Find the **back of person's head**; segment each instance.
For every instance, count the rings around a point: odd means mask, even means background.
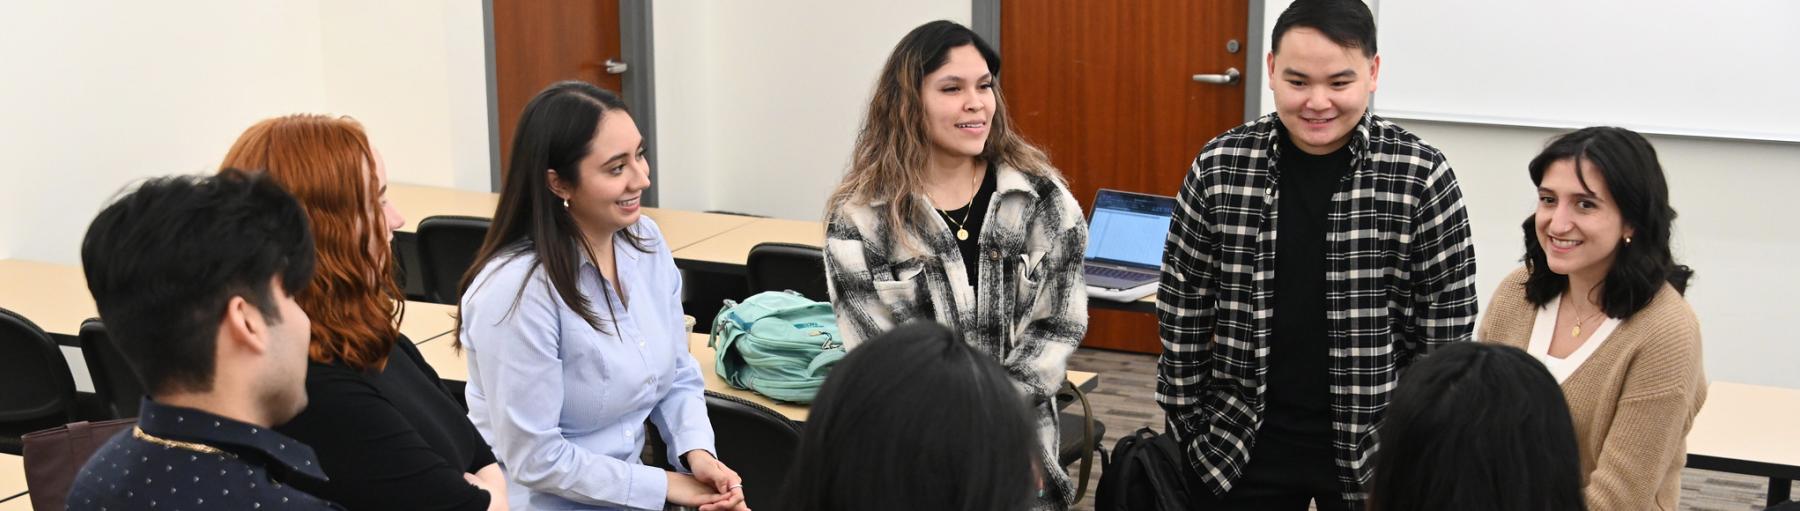
[[[1583,511],[1578,452],[1571,417],[1560,387],[1545,367],[1522,350],[1498,344],[1465,342],[1439,348],[1407,369],[1394,391],[1379,433],[1380,442],[1369,487],[1370,509],[1378,511],[1454,510],[1465,511]]]
[[[1340,47],[1359,50],[1367,59],[1377,56],[1376,27],[1373,15],[1367,4],[1360,0],[1296,0],[1278,17],[1272,30],[1270,45],[1271,53],[1279,53],[1283,35],[1296,28],[1309,28],[1315,30]]]
[[[1037,440],[1021,396],[996,362],[976,352],[939,324],[913,321],[859,346],[834,367],[811,409],[794,466],[789,472],[781,509],[793,511],[870,510],[1005,511],[1028,508],[1036,491],[1034,451]]]
[[[583,81],[571,80],[554,83],[534,96],[522,110],[512,139],[510,156],[492,224],[473,263],[458,283],[459,294],[467,292],[482,269],[495,260],[517,255],[508,251],[521,250],[532,252],[556,294],[590,325],[604,329],[602,319],[590,308],[590,300],[579,292],[575,283],[580,261],[578,250],[586,250],[586,237],[566,203],[551,190],[551,172],[568,188],[581,188],[580,163],[595,152],[594,142],[601,131],[602,120],[611,115],[630,116],[626,103],[616,93]],[[649,252],[648,242],[629,229],[621,229],[614,235],[641,252]],[[453,341],[460,346],[460,336]]]
[[[313,318],[310,359],[320,362],[340,361],[351,367],[369,371],[383,367],[398,335],[395,319],[404,297],[393,277],[395,272],[384,219],[374,153],[361,124],[347,117],[300,114],[264,120],[247,129],[231,147],[221,167],[263,171],[297,198],[311,220],[319,261],[315,276],[299,295],[301,307]]]
[[[1617,246],[1601,292],[1600,305],[1608,317],[1626,319],[1648,305],[1665,283],[1684,293],[1694,270],[1676,262],[1671,249],[1672,223],[1678,214],[1671,204],[1667,182],[1654,147],[1642,135],[1627,129],[1615,127],[1589,127],[1556,137],[1529,163],[1528,170],[1534,185],[1542,186],[1548,169],[1559,161],[1573,162],[1578,181],[1591,192],[1597,185],[1588,181],[1588,174],[1597,174],[1616,207],[1624,226],[1631,228],[1630,241]],[[1526,288],[1527,299],[1540,306],[1560,296],[1568,285],[1568,277],[1551,271],[1546,251],[1539,240],[1535,215],[1524,222],[1525,261],[1529,272]]]
[[[306,320],[282,316],[278,301],[306,285],[314,270],[314,249],[307,219],[296,201],[276,184],[256,174],[228,170],[212,177],[185,176],[150,179],[104,208],[91,223],[80,249],[86,281],[110,336],[151,396],[212,392],[217,362],[215,358],[220,325],[234,296],[254,306],[270,322]]]

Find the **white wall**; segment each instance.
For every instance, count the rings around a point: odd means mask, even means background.
[[[654,13],[657,50],[658,125],[662,205],[673,207],[732,210],[795,219],[820,219],[826,197],[842,175],[875,78],[891,49],[908,30],[936,18],[970,23],[970,0],[847,2],[828,0],[770,0],[755,2],[657,2]]]
[[[125,184],[146,176],[207,171],[216,166],[237,134],[255,121],[276,113],[320,110],[326,106],[318,7],[309,3],[215,0],[186,2],[9,2],[0,18],[0,62],[6,63],[6,77],[0,86],[0,177],[11,197],[0,205],[0,245],[7,257],[78,264],[80,238],[99,207]]]
[[[258,120],[292,112],[348,113],[363,121],[388,162],[392,181],[486,190],[489,182],[484,63],[480,3],[472,2],[371,3],[329,0],[314,2],[244,2],[225,0],[150,3],[118,0],[80,3],[9,2],[0,16],[0,61],[7,65],[0,89],[0,178],[11,184],[0,195],[0,256],[76,265],[80,238],[96,211],[122,187],[147,176],[211,171],[241,131]]]
[[[365,124],[372,142],[384,154],[391,181],[485,191],[490,189],[490,171],[482,9],[480,1],[437,1],[371,2],[352,0],[324,0],[320,2],[326,109],[353,116]]]

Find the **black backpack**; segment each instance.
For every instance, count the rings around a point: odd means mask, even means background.
[[[1095,511],[1184,511],[1189,510],[1188,473],[1182,452],[1172,435],[1160,434],[1149,428],[1142,428],[1118,441],[1113,449],[1110,462],[1106,464],[1097,488],[1094,504]]]

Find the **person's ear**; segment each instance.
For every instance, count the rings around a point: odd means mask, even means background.
[[[1381,61],[1379,54],[1371,58],[1369,73],[1369,93],[1376,93],[1378,86],[1379,72]]]
[[[566,201],[573,195],[573,187],[554,169],[549,169],[545,171],[546,173],[546,181],[551,192],[559,198]]]
[[[226,305],[226,309],[220,324],[217,340],[219,354],[240,351],[246,351],[259,354],[268,352],[270,327],[265,316],[257,306],[240,296],[231,296]]]

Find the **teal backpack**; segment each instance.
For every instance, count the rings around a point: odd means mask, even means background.
[[[825,380],[830,367],[845,356],[832,306],[828,303],[812,301],[792,291],[769,291],[754,295],[740,303],[729,300],[715,319],[708,343],[716,352],[715,372],[732,387],[754,391],[776,400],[797,403],[810,403]]]

